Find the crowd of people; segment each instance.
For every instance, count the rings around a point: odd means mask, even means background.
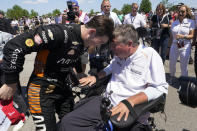
[[[155,11],[147,13],[139,12],[139,8],[137,3],[131,3],[131,13],[118,15],[111,11],[111,4],[109,0],[103,0],[101,3],[101,12],[92,16],[88,16],[88,13],[80,10],[78,0],[69,0],[72,4],[72,10],[66,10],[61,14],[57,14],[54,18],[50,17],[33,17],[32,19],[25,17],[18,19],[9,20],[4,17],[4,13],[0,11],[0,33],[5,33],[0,37],[1,46],[0,54],[1,80],[0,99],[5,100],[10,100],[19,86],[19,73],[23,70],[23,66],[26,54],[33,52],[37,52],[34,69],[27,86],[28,106],[37,130],[57,131],[55,130],[68,131],[106,130],[100,111],[100,106],[102,101],[101,96],[94,96],[90,98],[86,98],[77,104],[77,108],[74,108],[74,98],[67,78],[74,72],[76,74],[85,73],[86,65],[90,63],[90,75],[79,80],[81,86],[87,85],[91,86],[100,79],[109,75],[111,76],[103,96],[110,98],[112,107],[110,110],[112,116],[119,113],[118,122],[122,119],[127,120],[130,111],[125,101],[129,103],[132,107],[145,102],[153,100],[168,92],[168,84],[173,85],[175,77],[177,60],[180,55],[181,76],[188,76],[188,66],[191,55],[192,46],[195,45],[196,41],[197,14],[191,12],[191,9],[186,5],[182,3],[177,6],[177,10],[169,12],[162,3],[158,4]],[[133,131],[152,130],[147,122],[150,115],[148,112],[141,116],[131,127],[120,129],[115,127],[115,130]],[[140,39],[137,31],[140,27],[147,31],[148,37],[151,37],[151,47],[144,45]],[[169,59],[170,79],[166,82],[164,66],[167,56]],[[59,114],[60,126],[56,125],[55,113]]]

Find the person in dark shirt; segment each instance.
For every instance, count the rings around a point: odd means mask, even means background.
[[[15,34],[13,28],[11,26],[11,20],[5,18],[4,16],[4,12],[2,11],[0,11],[0,31],[6,32],[11,34]]]
[[[168,14],[166,14],[166,10],[164,5],[161,3],[157,6],[156,11],[156,15],[153,15],[153,16],[150,23],[151,32],[153,39],[152,47],[153,45],[153,47],[160,55],[162,57],[163,63],[165,62],[167,49],[168,45],[169,37],[170,36],[169,31],[172,21]],[[160,49],[161,47],[161,53],[159,53]]]
[[[57,131],[56,124],[55,112],[57,113],[60,119],[66,114],[71,111],[72,111],[74,102],[72,93],[70,87],[72,86],[69,82],[68,78],[72,72],[69,71],[75,66],[77,61],[78,61],[79,57],[83,53],[85,49],[92,45],[100,45],[112,40],[113,36],[112,34],[114,27],[113,21],[105,16],[96,16],[84,25],[79,25],[75,24],[69,25],[62,24],[44,25],[40,26],[34,30],[27,32],[17,36],[11,40],[7,42],[4,48],[3,55],[4,55],[2,65],[3,63],[3,80],[5,84],[0,88],[0,99],[5,100],[10,100],[16,90],[16,86],[19,81],[19,73],[23,70],[23,66],[26,54],[30,54],[32,52],[37,52],[33,71],[27,88],[28,90],[28,99],[29,109],[36,125],[36,130],[49,131]]]

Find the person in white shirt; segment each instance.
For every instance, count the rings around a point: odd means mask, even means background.
[[[119,121],[123,117],[126,121],[129,113],[129,109],[120,101],[127,100],[133,107],[139,104],[148,101],[153,100],[157,98],[163,94],[168,92],[168,84],[166,83],[164,67],[161,58],[157,52],[153,48],[144,46],[143,44],[139,44],[137,31],[135,29],[132,25],[127,24],[125,25],[121,25],[116,28],[113,34],[114,36],[113,42],[111,46],[115,56],[111,62],[103,71],[99,72],[97,76],[90,76],[83,78],[79,80],[82,86],[87,84],[91,85],[96,82],[97,78],[101,78],[106,76],[110,74],[112,75],[106,89],[105,96],[108,96],[113,106],[111,110],[112,116],[116,114],[120,113],[117,119]],[[100,111],[100,106],[101,100],[99,96],[91,97],[86,99],[87,103],[84,104],[65,116],[64,117],[61,122],[60,131],[85,131],[90,130],[92,131],[97,130],[97,126],[102,122]],[[149,116],[149,113],[139,118],[137,122],[133,125],[129,131],[144,131],[144,129],[139,129],[139,127],[143,127],[149,131],[148,126],[147,120]],[[122,129],[123,131],[127,131],[126,129]],[[112,91],[113,93],[109,95]]]
[[[173,84],[174,78],[176,71],[176,63],[179,56],[180,56],[180,62],[181,72],[181,76],[188,76],[188,64],[191,52],[191,39],[193,39],[194,35],[195,24],[193,20],[191,18],[191,13],[189,9],[186,5],[182,5],[179,9],[178,19],[172,23],[171,29],[170,44],[171,45],[170,49],[169,62],[170,74],[171,78],[169,82],[171,84]]]
[[[18,32],[19,28],[19,25],[18,20],[17,20],[14,18],[11,23],[11,25],[13,28],[15,33],[20,33]]]
[[[96,14],[99,15],[105,15],[112,19],[114,22],[115,27],[121,24],[122,24],[120,20],[115,12],[111,12],[110,9],[111,11],[111,5],[109,0],[103,0],[101,6],[101,11],[103,12]]]
[[[131,24],[137,29],[139,27],[146,27],[146,21],[142,15],[138,13],[138,4],[136,3],[132,3],[131,7],[132,9],[131,13],[127,14],[125,17],[123,24]]]

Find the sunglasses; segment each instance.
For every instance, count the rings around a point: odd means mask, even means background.
[[[181,10],[180,9],[179,13],[185,13],[187,11]]]

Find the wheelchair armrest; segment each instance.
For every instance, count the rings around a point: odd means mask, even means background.
[[[128,127],[135,123],[138,118],[145,113],[149,111],[157,106],[159,106],[161,104],[165,103],[165,94],[162,95],[158,98],[154,100],[147,102],[137,105],[131,110],[130,111],[127,121],[124,121],[124,115],[120,121],[117,121],[117,116],[118,118],[119,114],[117,114],[113,116],[110,117],[110,119],[113,125],[119,128],[123,128]],[[154,113],[157,112],[161,111],[159,109],[158,111],[154,111]],[[127,108],[129,109],[133,107],[131,106],[129,107]],[[133,115],[134,114],[136,115]]]

